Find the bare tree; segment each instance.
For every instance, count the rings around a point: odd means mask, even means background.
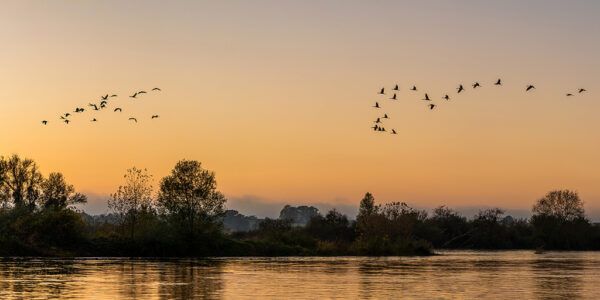
[[[151,208],[153,200],[152,195],[153,186],[152,185],[152,176],[148,174],[147,169],[138,169],[135,167],[127,170],[124,176],[125,180],[125,185],[120,185],[116,193],[112,194],[108,202],[108,207],[119,215],[122,222],[130,224],[130,235],[131,239],[134,239],[135,229],[136,222],[140,211],[147,210]]]
[[[584,211],[583,202],[579,197],[578,193],[567,189],[565,190],[557,190],[548,192],[543,198],[539,199],[532,209],[535,214],[556,217],[562,220],[571,221],[581,218],[584,218]]]
[[[43,178],[35,162],[30,159],[22,159],[15,154],[8,158],[0,157],[0,197],[3,202],[13,205],[18,208],[26,207],[31,210],[34,210],[40,195],[40,188]]]

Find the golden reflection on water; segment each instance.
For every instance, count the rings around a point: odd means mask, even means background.
[[[12,258],[0,259],[0,299],[45,299],[49,298],[72,299],[249,299],[281,298],[304,299],[370,299],[407,297],[412,298],[529,298],[559,299],[596,298],[600,293],[600,252],[553,252],[537,255],[530,251],[448,251],[432,257],[395,257],[373,258],[329,257],[305,258],[229,258],[207,259],[74,259]]]

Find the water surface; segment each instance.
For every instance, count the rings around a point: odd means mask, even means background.
[[[0,299],[187,299],[191,298],[210,299],[351,299],[356,298],[369,299],[406,297],[411,298],[518,298],[592,299],[600,296],[600,252],[553,252],[537,255],[530,251],[446,251],[432,257],[391,257],[377,258],[355,257],[320,257],[180,259],[77,258],[73,259],[17,258],[0,259]]]

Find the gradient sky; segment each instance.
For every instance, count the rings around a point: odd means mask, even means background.
[[[116,190],[127,167],[146,167],[158,179],[168,173],[178,159],[195,159],[216,172],[219,188],[231,199],[252,199],[257,203],[322,203],[330,205],[356,205],[366,191],[373,192],[378,202],[403,201],[419,206],[492,206],[529,210],[534,201],[551,189],[568,188],[579,191],[589,209],[600,209],[600,144],[599,125],[600,59],[600,1],[98,1],[3,1],[0,11],[0,137],[0,156],[15,153],[35,159],[44,173],[60,170],[78,190],[92,195],[90,206],[95,213],[105,210],[103,196]],[[113,101],[125,109],[121,116],[105,110],[97,115],[98,124],[90,124],[91,114],[76,117],[69,126],[59,123],[58,115],[98,99],[107,92],[122,95]],[[368,127],[384,111],[392,118],[385,126],[399,131],[397,136],[374,134]],[[478,80],[483,86],[442,104],[441,95]],[[378,97],[377,89],[398,83],[402,90],[396,103]],[[428,111],[420,93],[406,91],[413,83],[437,101],[440,109]],[[135,101],[122,96],[157,86],[164,90]],[[583,86],[589,93],[568,99],[564,95]],[[497,77],[503,77],[503,88],[490,86]],[[385,107],[380,112],[370,108],[378,99]],[[527,95],[523,90],[530,82],[538,88]],[[126,121],[129,115],[140,118],[138,125]],[[47,127],[40,125],[41,119],[51,120]],[[150,123],[151,114],[162,116]]]

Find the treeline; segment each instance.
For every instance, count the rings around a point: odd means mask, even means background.
[[[600,249],[600,228],[592,224],[585,218],[583,203],[577,193],[568,190],[552,191],[536,202],[530,219],[515,220],[504,216],[501,209],[482,210],[471,220],[444,206],[434,209],[432,213],[412,208],[400,201],[376,206],[374,197],[369,193],[361,200],[358,217],[354,221],[334,209],[322,216],[315,208],[286,206],[278,219],[257,219],[243,216],[234,211],[225,211],[226,198],[218,191],[214,172],[203,169],[200,162],[189,160],[179,161],[168,175],[160,179],[158,188],[154,189],[152,176],[144,169],[133,168],[126,171],[122,183],[111,196],[108,205],[113,213],[99,222],[76,209],[76,204],[86,203],[86,197],[75,190],[60,173],[51,173],[45,178],[39,171],[35,161],[14,156],[0,158],[0,256],[40,255],[45,256],[269,256],[292,255],[430,255],[434,249],[546,249],[577,250]],[[237,221],[240,228],[243,222],[249,222],[251,230],[232,232],[223,229],[223,220],[227,217]]]

